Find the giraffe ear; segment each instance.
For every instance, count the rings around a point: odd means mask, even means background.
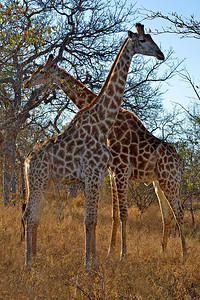
[[[131,38],[135,35],[134,34],[133,32],[129,30],[128,33],[129,38]]]
[[[51,58],[52,61],[54,57],[52,53],[51,55],[50,53],[49,58]]]
[[[136,34],[131,31],[128,31],[128,37],[131,39],[135,39],[136,38]]]

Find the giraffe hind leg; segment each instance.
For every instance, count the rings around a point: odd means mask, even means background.
[[[94,176],[89,176],[85,180],[85,220],[86,244],[85,264],[85,268],[88,269],[93,266],[97,264],[96,257],[96,234],[97,218],[98,202],[101,188],[104,176],[100,176],[92,175]]]
[[[166,191],[160,189],[159,193],[161,194],[160,190],[164,196],[163,198],[167,199],[167,201],[172,211],[178,225],[180,234],[181,243],[182,249],[182,253],[185,258],[187,254],[186,241],[185,242],[184,224],[183,220],[184,216],[184,212],[181,203],[180,198],[178,192],[175,194],[169,193]],[[166,211],[167,211],[166,207],[165,210]],[[157,187],[158,189],[158,186]]]
[[[175,218],[179,228],[181,242],[182,250],[183,257],[186,258],[187,254],[187,250],[185,238],[184,227],[184,222],[183,217],[184,219],[184,210],[183,210],[179,196],[178,194],[177,196],[171,195],[167,195],[167,198],[174,214]]]
[[[185,239],[184,226],[184,220],[183,222],[184,213],[183,208],[182,208],[180,200],[179,201],[179,205],[178,214],[175,209],[175,216],[179,227],[181,243],[182,247],[182,251],[183,257],[185,260],[187,256],[187,248]]]
[[[116,180],[115,176],[112,175],[114,174],[110,174],[111,187],[112,195],[112,212],[113,214],[112,219],[113,217],[112,227],[111,238],[110,247],[108,251],[108,255],[111,255],[114,251],[116,244],[117,234],[119,222],[119,212],[118,195],[116,183]]]
[[[24,218],[26,222],[27,220],[26,237],[26,256],[25,265],[28,269],[29,268],[31,267],[32,255],[36,255],[37,245],[37,230],[40,220],[43,209],[47,198],[51,192],[50,186],[52,186],[51,182],[49,180],[48,184],[45,184],[45,189],[39,188],[41,189],[38,189],[34,187],[30,187],[29,195],[26,208],[24,215]]]
[[[157,195],[160,207],[163,225],[163,229],[162,244],[162,250],[164,254],[166,251],[169,233],[170,228],[172,220],[174,217],[172,210],[164,194],[164,193],[160,187],[159,183],[156,181],[153,182],[153,183],[156,194]]]
[[[47,200],[47,199],[51,197],[53,190],[54,186],[52,181],[50,180],[45,189],[43,192],[40,203],[39,203],[37,211],[37,217],[33,226],[32,231],[32,252],[33,256],[36,256],[37,250],[37,232],[39,224],[44,207]]]

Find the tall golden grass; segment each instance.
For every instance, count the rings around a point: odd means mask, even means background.
[[[127,238],[128,242],[128,257],[122,261],[119,260],[120,248],[120,235],[118,235],[118,245],[112,258],[107,258],[111,229],[111,202],[110,195],[104,195],[99,204],[99,209],[97,233],[97,252],[98,266],[89,272],[84,269],[85,236],[84,231],[84,199],[80,196],[66,203],[59,198],[49,200],[43,213],[38,234],[38,251],[31,270],[25,270],[24,263],[25,243],[20,243],[20,236],[21,206],[9,207],[0,206],[0,299],[35,299],[139,299],[200,299],[200,214],[196,215],[197,227],[197,235],[192,235],[190,215],[186,213],[185,223],[188,251],[188,258],[186,262],[182,261],[179,237],[173,235],[169,236],[168,250],[164,258],[161,252],[161,244],[162,226],[159,208],[157,204],[151,206],[141,217],[137,208],[133,206],[129,209],[129,214]]]

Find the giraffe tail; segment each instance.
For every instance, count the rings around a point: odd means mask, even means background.
[[[26,207],[26,203],[23,203],[22,206],[22,211],[21,226],[21,242],[23,242],[25,237],[25,223],[24,214]]]

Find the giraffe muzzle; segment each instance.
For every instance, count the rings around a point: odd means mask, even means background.
[[[160,51],[159,51],[156,57],[158,60],[164,60],[165,58],[164,54]]]

